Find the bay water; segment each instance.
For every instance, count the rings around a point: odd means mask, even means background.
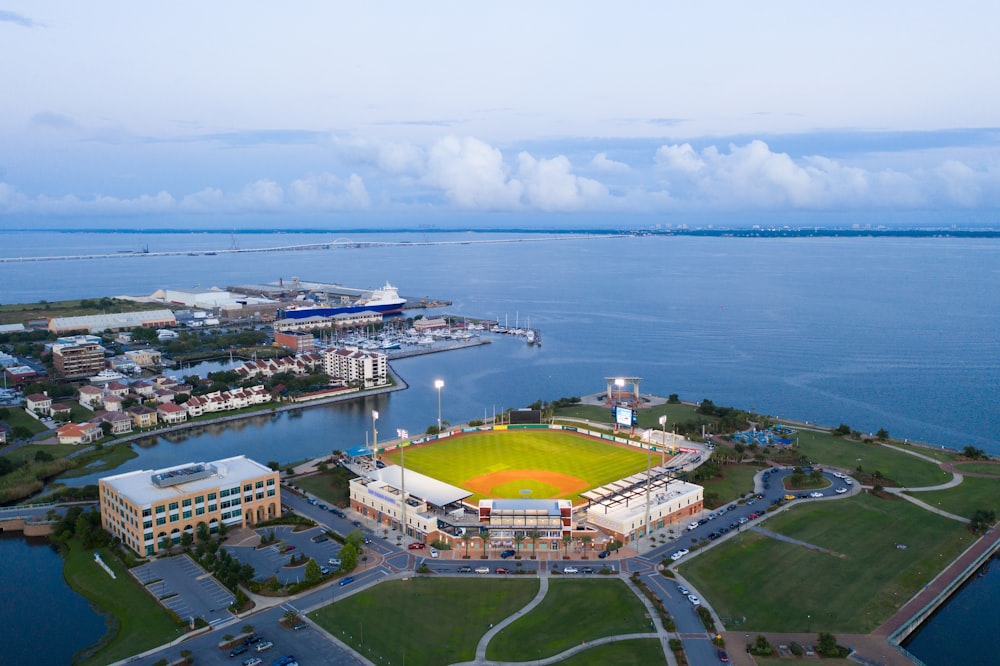
[[[392,366],[410,386],[408,390],[349,403],[258,417],[223,428],[208,427],[139,444],[139,456],[118,470],[144,469],[240,454],[283,463],[361,444],[372,434],[371,409],[379,410],[379,438],[391,438],[399,427],[416,434],[437,421],[436,379],[442,379],[442,417],[455,423],[531,402],[602,391],[607,377],[641,377],[640,391],[745,408],[782,417],[832,425],[844,423],[867,433],[885,427],[892,436],[956,448],[970,444],[1000,455],[1000,241],[987,239],[834,238],[744,239],[720,237],[609,237],[493,243],[481,240],[516,241],[514,234],[434,234],[426,246],[424,234],[351,234],[352,242],[401,241],[405,244],[271,253],[165,257],[132,255],[103,260],[0,263],[0,303],[148,294],[159,288],[201,289],[299,278],[373,288],[392,281],[403,295],[453,301],[446,309],[408,312],[486,317],[541,330],[542,347],[528,347],[521,338],[497,337],[490,345],[396,361]],[[222,250],[234,244],[229,234],[0,232],[0,257],[125,251]],[[240,248],[328,241],[345,236],[335,233],[241,235]],[[77,478],[73,483],[94,483],[97,476]]]

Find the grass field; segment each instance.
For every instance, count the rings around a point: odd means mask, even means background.
[[[993,476],[1000,477],[1000,464],[996,463],[976,462],[955,463],[955,467],[960,473],[983,474]]]
[[[321,472],[313,475],[296,478],[295,485],[324,500],[328,503],[335,504],[339,506],[347,506],[349,495],[349,480],[357,476],[350,471],[341,467],[332,467],[326,472]]]
[[[860,465],[866,473],[880,471],[886,478],[894,480],[902,487],[916,487],[936,485],[951,480],[951,474],[946,473],[935,464],[905,453],[875,444],[867,444],[825,434],[802,430],[798,435],[800,451],[811,460],[853,471]]]
[[[380,665],[435,666],[473,660],[477,643],[492,623],[497,623],[524,606],[538,593],[538,578],[454,578],[438,579],[422,577],[403,581],[387,581],[370,590],[345,598],[311,613],[310,617],[332,634],[369,659]]]
[[[525,606],[538,592],[538,579],[515,577],[503,578],[416,578],[406,581],[390,581],[310,613],[310,618],[376,664],[426,666],[472,660],[479,640],[489,628]],[[488,658],[528,662],[614,633],[650,631],[644,606],[620,580],[597,578],[584,580],[553,579],[543,603],[499,634],[490,644]],[[621,642],[593,648],[563,663],[581,666],[591,664],[661,664],[665,662],[658,640]],[[588,608],[600,609],[599,613],[580,612],[583,599]],[[386,632],[386,618],[397,618]]]
[[[704,486],[706,494],[715,493],[717,497],[716,501],[709,508],[714,508],[740,498],[754,489],[753,476],[764,468],[748,465],[725,465],[721,467],[722,477],[699,483]]]
[[[834,551],[838,556],[819,552],[747,531],[680,566],[679,573],[689,578],[722,617],[747,617],[746,625],[739,626],[740,631],[837,632],[867,633],[879,625],[973,541],[962,524],[930,513],[908,502],[881,500],[866,494],[845,500],[798,505],[766,521],[765,528]],[[897,542],[907,545],[907,549],[896,549]]]
[[[72,588],[94,602],[99,607],[115,616],[118,626],[117,631],[99,651],[81,663],[86,664],[107,664],[130,656],[178,637],[184,632],[163,608],[136,582],[119,561],[105,550],[101,549],[102,558],[116,574],[116,579],[112,579],[98,566],[94,563],[92,551],[84,551],[75,540],[64,564],[64,575]]]
[[[567,579],[557,578],[550,581],[546,596],[537,607],[502,631],[487,647],[487,660],[506,661],[520,661],[550,657],[586,641],[618,634],[650,631],[649,621],[645,618],[646,608],[622,581],[610,579]],[[601,612],[581,612],[581,604]]]
[[[992,510],[1000,516],[1000,478],[990,478],[964,477],[962,483],[953,488],[938,491],[909,493],[911,496],[932,506],[936,506],[953,514],[967,518],[971,517],[974,512],[981,509]]]
[[[406,467],[473,492],[472,500],[487,498],[524,498],[522,490],[531,489],[530,499],[562,498],[577,501],[579,492],[617,480],[646,469],[647,457],[643,452],[570,433],[545,430],[516,430],[479,433],[443,439],[424,446],[406,448]],[[385,457],[394,463],[400,464],[400,455],[398,451]]]

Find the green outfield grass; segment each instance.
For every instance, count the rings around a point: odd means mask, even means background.
[[[646,469],[647,455],[640,451],[565,432],[545,430],[510,430],[478,433],[443,439],[427,445],[406,448],[406,467],[456,486],[467,488],[468,480],[487,474],[516,470],[552,472],[578,478],[586,482],[588,490]],[[520,489],[532,489],[531,499],[553,498],[578,499],[579,491],[554,495],[549,483],[534,479],[527,472],[523,478],[505,484],[503,497],[520,498]],[[397,451],[384,456],[393,463],[400,464],[401,454]],[[472,500],[487,497],[476,493]]]
[[[826,434],[809,431],[802,431],[797,435],[800,451],[812,461],[853,471],[860,465],[867,474],[878,470],[887,478],[896,481],[900,486],[907,487],[934,486],[948,481],[953,477],[935,464],[900,451],[876,444],[868,444]],[[916,452],[924,453],[921,449],[914,448]]]
[[[722,476],[703,482],[699,482],[704,488],[706,493],[715,492],[717,499],[711,508],[724,505],[731,501],[739,499],[754,490],[753,476],[764,468],[754,466],[742,465],[725,465],[721,467]]]
[[[680,573],[690,580],[723,618],[748,618],[738,631],[831,632],[870,633],[974,541],[962,524],[936,515],[905,501],[880,500],[866,494],[835,502],[803,503],[767,520],[762,527],[835,552],[835,556],[747,531],[678,567]],[[905,544],[908,548],[898,549],[895,544]]]

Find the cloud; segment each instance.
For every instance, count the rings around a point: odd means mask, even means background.
[[[28,28],[41,27],[45,27],[45,25],[27,17],[10,11],[0,10],[0,22],[8,22]]]
[[[72,118],[66,115],[48,111],[42,111],[33,115],[29,120],[29,124],[34,127],[46,128],[63,130],[64,129],[80,129],[80,125]]]
[[[566,211],[579,210],[606,197],[608,193],[606,187],[597,181],[574,175],[570,162],[564,155],[549,159],[536,159],[526,152],[518,154],[518,176],[524,187],[525,204],[544,211]]]
[[[356,174],[352,174],[346,182],[331,174],[325,173],[293,181],[288,188],[288,193],[292,202],[297,208],[320,209],[369,208],[370,199],[362,179]]]
[[[763,141],[755,140],[743,145],[730,144],[728,152],[722,152],[715,146],[709,146],[697,153],[690,144],[661,146],[656,152],[655,161],[663,184],[674,199],[713,208],[748,206],[759,208],[814,208],[919,206],[931,203],[922,191],[923,177],[892,170],[875,172],[847,165],[822,156],[811,156],[796,160],[787,154],[774,152]],[[950,203],[962,205],[953,196]]]
[[[426,174],[423,179],[424,183],[441,188],[448,200],[463,208],[508,210],[518,208],[524,185],[508,176],[508,170],[498,149],[480,140],[473,138],[460,138],[451,136],[440,140],[432,146],[429,152]]]
[[[591,162],[592,167],[599,171],[610,173],[626,173],[632,169],[625,163],[609,159],[604,151],[594,156]]]

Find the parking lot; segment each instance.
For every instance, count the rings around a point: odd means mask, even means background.
[[[234,595],[211,576],[187,555],[162,558],[132,569],[131,573],[165,606],[184,620],[189,620],[194,617],[200,617],[211,625],[215,625],[232,617],[227,609],[234,602]]]
[[[241,562],[250,564],[255,570],[254,580],[263,581],[275,575],[281,583],[297,582],[305,579],[305,563],[292,567],[287,566],[293,556],[304,555],[315,560],[321,566],[327,566],[329,559],[338,557],[341,546],[337,541],[327,538],[318,542],[313,539],[325,537],[323,530],[319,526],[295,533],[293,526],[276,526],[254,530],[261,537],[267,536],[273,533],[278,543],[261,548],[251,545],[227,545],[223,547]],[[282,540],[288,550],[282,553],[280,544]]]

